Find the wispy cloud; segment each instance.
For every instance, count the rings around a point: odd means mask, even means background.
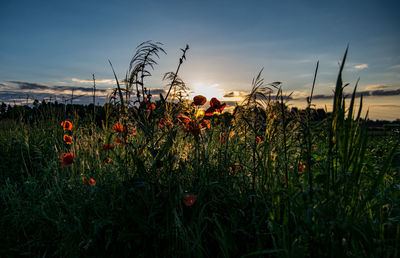
[[[392,66],[389,68],[396,69],[400,69],[400,64]]]
[[[225,98],[231,98],[242,97],[246,96],[249,92],[239,91],[229,91],[231,92],[227,92],[222,96]]]
[[[89,84],[93,84],[93,80],[91,79],[84,79],[72,78],[71,81],[77,83],[86,84],[91,83]],[[95,79],[96,84],[112,84],[116,81],[115,80],[111,79]]]
[[[352,67],[356,70],[362,70],[368,68],[368,64],[359,64],[361,65],[356,65]]]
[[[367,91],[384,90],[388,90],[386,89],[390,88],[390,86],[382,84],[374,84],[372,85],[368,85],[364,87],[364,90]]]
[[[74,103],[83,104],[87,104],[92,103],[92,97],[93,91],[92,87],[76,86],[67,86],[49,85],[38,83],[19,81],[8,81],[3,83],[2,81],[0,91],[0,102],[22,104],[26,104],[29,99],[32,100],[36,99],[39,100],[65,100],[70,99],[73,92],[74,98]],[[96,102],[102,105],[108,100],[108,95],[112,92],[113,88],[96,88]],[[159,99],[159,94],[165,94],[166,92],[164,88],[149,88],[154,100]]]

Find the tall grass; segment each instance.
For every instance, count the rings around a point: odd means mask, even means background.
[[[116,79],[117,88],[112,96],[112,103],[104,106],[107,118],[101,127],[94,127],[77,117],[73,118],[72,144],[66,145],[61,138],[66,133],[59,124],[66,118],[54,111],[48,110],[32,125],[19,121],[0,121],[1,186],[0,253],[5,256],[98,256],[183,257],[246,257],[259,256],[299,257],[320,256],[338,257],[343,256],[398,257],[400,237],[398,139],[387,137],[368,142],[364,120],[361,116],[362,97],[359,110],[355,110],[356,85],[349,107],[345,107],[342,74],[347,56],[347,49],[340,66],[335,91],[333,110],[328,119],[318,122],[313,121],[312,89],[307,108],[303,114],[296,116],[289,109],[280,82],[265,84],[259,73],[251,84],[252,90],[243,103],[237,106],[233,114],[227,113],[205,117],[181,94],[187,87],[177,75],[189,46],[184,49],[175,73],[169,73],[168,94],[152,105],[151,94],[145,80],[156,63],[154,59],[162,49],[158,43],[146,42],[139,46],[123,82]],[[184,114],[196,124],[206,119],[212,126],[197,132],[186,132],[177,117]],[[59,154],[74,152],[75,162],[61,169]],[[196,195],[197,199],[192,206],[186,206],[183,201],[187,194]],[[159,127],[161,118],[171,121],[175,126]],[[84,185],[84,178],[95,178],[96,186]],[[127,131],[116,132],[113,127],[118,121]],[[100,150],[104,144],[115,144],[112,150]],[[313,86],[317,85],[317,65]],[[116,139],[123,141],[124,145],[116,145]]]

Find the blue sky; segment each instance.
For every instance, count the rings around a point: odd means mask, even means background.
[[[217,90],[222,94],[231,91],[246,92],[250,87],[251,80],[262,67],[265,82],[282,81],[284,90],[300,98],[309,92],[316,61],[321,61],[316,90],[316,94],[330,94],[337,75],[338,66],[347,44],[351,45],[344,79],[353,85],[360,76],[360,90],[396,90],[400,88],[400,20],[397,15],[400,5],[398,1],[228,1],[9,1],[1,0],[0,7],[0,102],[10,95],[1,98],[1,93],[12,91],[20,86],[14,82],[34,83],[55,86],[90,87],[90,82],[85,82],[94,72],[99,82],[98,87],[115,87],[110,81],[112,73],[107,60],[111,60],[118,75],[122,79],[137,45],[146,40],[163,42],[167,55],[161,56],[152,78],[148,80],[148,87],[157,88],[164,87],[163,73],[176,70],[181,48],[188,44],[190,48],[180,74],[183,80],[193,89]],[[382,105],[388,105],[387,100],[382,100]],[[393,109],[400,111],[400,105]],[[400,95],[394,96],[400,101]]]

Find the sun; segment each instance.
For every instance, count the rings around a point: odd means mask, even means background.
[[[201,82],[197,82],[193,84],[191,88],[190,95],[192,98],[197,95],[201,95],[207,98],[207,101],[214,97],[220,100],[222,100],[224,95],[224,91],[220,87],[219,89],[219,84],[208,84]]]

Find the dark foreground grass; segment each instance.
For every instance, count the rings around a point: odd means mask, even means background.
[[[175,98],[174,102],[162,98],[153,107],[149,98],[144,99],[143,71],[132,69],[129,92],[138,85],[138,108],[130,107],[128,95],[118,86],[114,96],[121,101],[105,106],[106,118],[101,127],[76,116],[72,119],[73,131],[65,130],[60,126],[65,114],[55,111],[31,123],[13,120],[0,121],[0,181],[0,256],[88,256],[92,257],[115,256],[160,257],[263,257],[267,256],[288,257],[398,257],[400,245],[400,206],[399,143],[396,137],[384,137],[368,138],[359,110],[354,109],[355,93],[349,107],[345,106],[341,74],[346,58],[345,54],[335,88],[334,112],[325,121],[313,122],[311,116],[313,111],[311,103],[302,116],[295,117],[288,111],[279,83],[265,85],[259,75],[253,82],[253,90],[244,103],[236,109],[233,115],[216,115],[204,118],[204,114],[180,97],[185,88],[176,73],[170,77],[171,98]],[[59,156],[64,153],[74,153],[74,162],[61,168]],[[192,205],[186,205],[183,199],[188,195],[198,196]],[[66,144],[63,140],[64,133],[72,136],[72,144]],[[272,98],[266,94],[268,87],[276,90],[276,96]],[[161,117],[174,125],[160,126]],[[89,178],[95,179],[95,186],[84,182]],[[143,50],[151,54],[157,44]],[[116,146],[107,150],[101,150],[106,144]],[[113,125],[117,122],[122,126],[120,130]],[[185,114],[191,122],[186,121],[181,114]],[[117,139],[126,144],[116,144]],[[146,57],[142,55],[142,66]]]

